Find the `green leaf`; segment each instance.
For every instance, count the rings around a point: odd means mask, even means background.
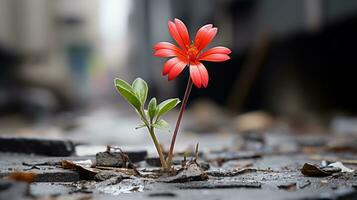
[[[156,129],[166,130],[170,130],[170,126],[165,120],[161,119],[158,121],[154,124],[153,123],[153,127],[158,128]]]
[[[138,110],[140,110],[141,106],[142,105],[140,101],[132,90],[130,85],[126,82],[123,80],[119,79],[115,79],[115,85],[118,92],[123,96],[125,100],[135,108]]]
[[[117,85],[126,89],[133,92],[133,90],[130,84],[123,80],[118,78],[117,78],[114,80],[116,87]]]
[[[169,99],[164,101],[158,105],[158,117],[159,117],[165,114],[169,111],[173,109],[175,107],[180,103],[180,100],[177,98],[173,98],[175,99]]]
[[[152,98],[149,103],[148,106],[148,111],[150,119],[153,120],[156,115],[157,111],[157,103],[156,98]]]
[[[136,79],[135,79],[132,85],[133,90],[134,92],[140,100],[143,106],[145,104],[147,97],[148,92],[148,88],[147,84],[143,79],[139,78],[138,78]]]
[[[136,127],[134,128],[137,129],[138,129],[146,127],[146,125],[145,124],[141,124]]]

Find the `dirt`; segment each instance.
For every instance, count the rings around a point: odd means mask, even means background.
[[[201,151],[198,160],[182,169],[181,162],[176,162],[175,168],[179,170],[175,176],[161,175],[160,168],[145,161],[143,157],[134,162],[132,167],[122,162],[120,167],[116,166],[95,166],[96,156],[53,157],[8,153],[0,153],[0,198],[12,195],[12,199],[20,199],[27,196],[26,189],[27,184],[29,194],[35,199],[45,197],[51,197],[55,199],[78,199],[82,198],[101,199],[154,199],[158,198],[171,199],[234,199],[238,198],[243,199],[352,199],[357,198],[357,179],[356,164],[343,164],[353,171],[343,172],[335,167],[329,167],[329,161],[315,158],[333,158],[337,160],[356,160],[357,156],[352,152],[328,152],[321,150],[324,144],[314,145],[308,142],[303,143],[291,138],[292,143],[296,144],[300,149],[304,149],[305,143],[309,144],[309,149],[314,148],[314,152],[298,151],[281,151],[286,144],[281,143],[281,146],[275,146],[280,143],[268,144],[256,151],[241,149],[222,149],[222,151]],[[6,184],[9,175],[16,171],[36,173],[35,181],[29,184],[11,181],[11,184]],[[87,180],[83,180],[80,169],[76,168],[63,169],[63,160],[80,165],[85,170],[92,170],[96,172]],[[105,158],[112,159],[113,155],[105,153]],[[174,159],[180,161],[180,157],[178,154]],[[308,167],[307,173],[303,169]]]

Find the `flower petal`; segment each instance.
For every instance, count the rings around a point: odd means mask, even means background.
[[[194,45],[197,47],[199,47],[202,41],[207,34],[207,33],[213,26],[212,24],[209,24],[205,25],[198,30],[195,37]]]
[[[170,34],[180,47],[185,50],[186,48],[185,44],[180,35],[178,31],[174,22],[170,21],[168,22],[168,26],[169,32]]]
[[[155,51],[161,49],[170,49],[174,50],[178,48],[177,46],[171,43],[167,42],[160,42],[156,44],[155,44],[153,48]]]
[[[199,60],[202,61],[202,60],[205,61],[218,62],[222,62],[230,59],[230,57],[228,55],[224,54],[211,54],[200,58]]]
[[[168,75],[168,80],[170,81],[174,79],[182,72],[186,65],[186,63],[181,61],[179,62],[177,62],[171,69]]]
[[[176,57],[174,58],[172,58],[165,62],[165,63],[162,70],[162,75],[167,75],[170,71],[174,65],[175,65],[179,62],[181,61]]]
[[[178,52],[170,49],[159,49],[161,50],[157,50],[154,54],[154,56],[161,57],[174,57],[180,55]]]
[[[200,55],[198,59],[199,59],[206,56],[213,54],[230,54],[231,52],[231,50],[225,47],[221,46],[216,46],[218,47],[214,47],[209,49]]]
[[[202,63],[198,63],[197,66],[198,69],[200,73],[201,78],[201,82],[204,87],[206,88],[208,84],[209,80],[209,75],[206,68],[205,67]]]
[[[201,42],[199,46],[197,46],[197,49],[200,51],[206,47],[213,39],[217,33],[218,29],[216,28],[211,28],[211,29],[204,33],[207,33],[202,37]]]
[[[180,20],[176,18],[175,17],[174,22],[175,24],[178,32],[185,45],[185,46],[189,46],[190,44],[190,40],[188,31],[186,25]]]
[[[180,48],[173,44],[168,42],[160,42],[158,43],[152,48],[156,51],[163,49],[167,49],[175,51],[183,56],[185,56],[185,53]]]
[[[200,72],[197,65],[196,64],[192,64],[191,66],[190,64],[190,76],[193,82],[197,88],[201,88],[202,83],[201,78]]]

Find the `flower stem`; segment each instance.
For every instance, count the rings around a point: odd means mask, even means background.
[[[163,154],[163,152],[157,139],[154,131],[154,127],[152,126],[152,122],[150,118],[150,124],[148,121],[143,108],[140,108],[142,109],[138,112],[141,117],[142,120],[146,126],[149,132],[159,156],[162,168],[165,170],[167,169],[167,164],[165,158]]]
[[[167,162],[169,168],[171,166],[171,162],[172,160],[174,147],[176,140],[177,135],[180,125],[183,115],[188,99],[189,96],[192,88],[193,83],[192,82],[191,78],[189,77],[183,100],[179,113],[175,128],[172,138],[170,146],[170,150],[169,150]]]
[[[154,132],[154,130],[152,126],[151,125],[149,129],[149,126],[148,129],[150,133],[151,137],[153,141],[157,151],[159,155],[160,160],[162,167],[164,170],[167,169],[167,164],[165,159],[161,148]]]

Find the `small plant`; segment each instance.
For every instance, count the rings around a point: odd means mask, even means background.
[[[117,78],[115,81],[115,85],[117,90],[123,97],[135,110],[141,119],[143,123],[136,127],[136,129],[142,128],[146,127],[148,130],[152,139],[156,149],[159,155],[162,167],[165,169],[168,167],[162,150],[158,141],[155,134],[155,129],[159,129],[168,130],[170,127],[168,123],[164,120],[162,118],[164,115],[178,105],[180,102],[179,98],[169,99],[164,101],[157,105],[157,101],[155,97],[150,100],[146,109],[144,107],[147,99],[148,89],[147,83],[143,79],[139,78],[135,79],[131,85],[125,81]]]
[[[168,81],[175,79],[187,66],[189,69],[190,75],[179,113],[174,132],[172,137],[169,152],[166,160],[164,156],[163,152],[155,134],[155,129],[169,129],[169,124],[161,118],[162,116],[178,105],[181,101],[176,98],[164,101],[158,105],[155,97],[151,99],[146,109],[144,107],[146,102],[148,91],[148,87],[145,81],[138,77],[131,85],[121,79],[115,79],[115,85],[118,91],[130,105],[132,105],[140,117],[143,123],[136,128],[146,127],[150,134],[160,158],[162,168],[166,171],[171,171],[171,164],[175,142],[179,128],[183,115],[193,84],[198,88],[204,87],[208,87],[209,76],[206,68],[201,61],[221,62],[231,59],[228,55],[232,51],[224,46],[219,46],[211,48],[206,51],[203,51],[213,39],[217,33],[218,29],[211,24],[207,24],[199,29],[194,39],[191,43],[188,31],[185,24],[180,19],[174,19],[174,22],[170,21],[168,23],[169,32],[178,45],[177,46],[168,42],[159,42],[154,47],[154,56],[170,58],[163,66],[162,75],[168,75]],[[197,146],[196,155],[198,150]]]

